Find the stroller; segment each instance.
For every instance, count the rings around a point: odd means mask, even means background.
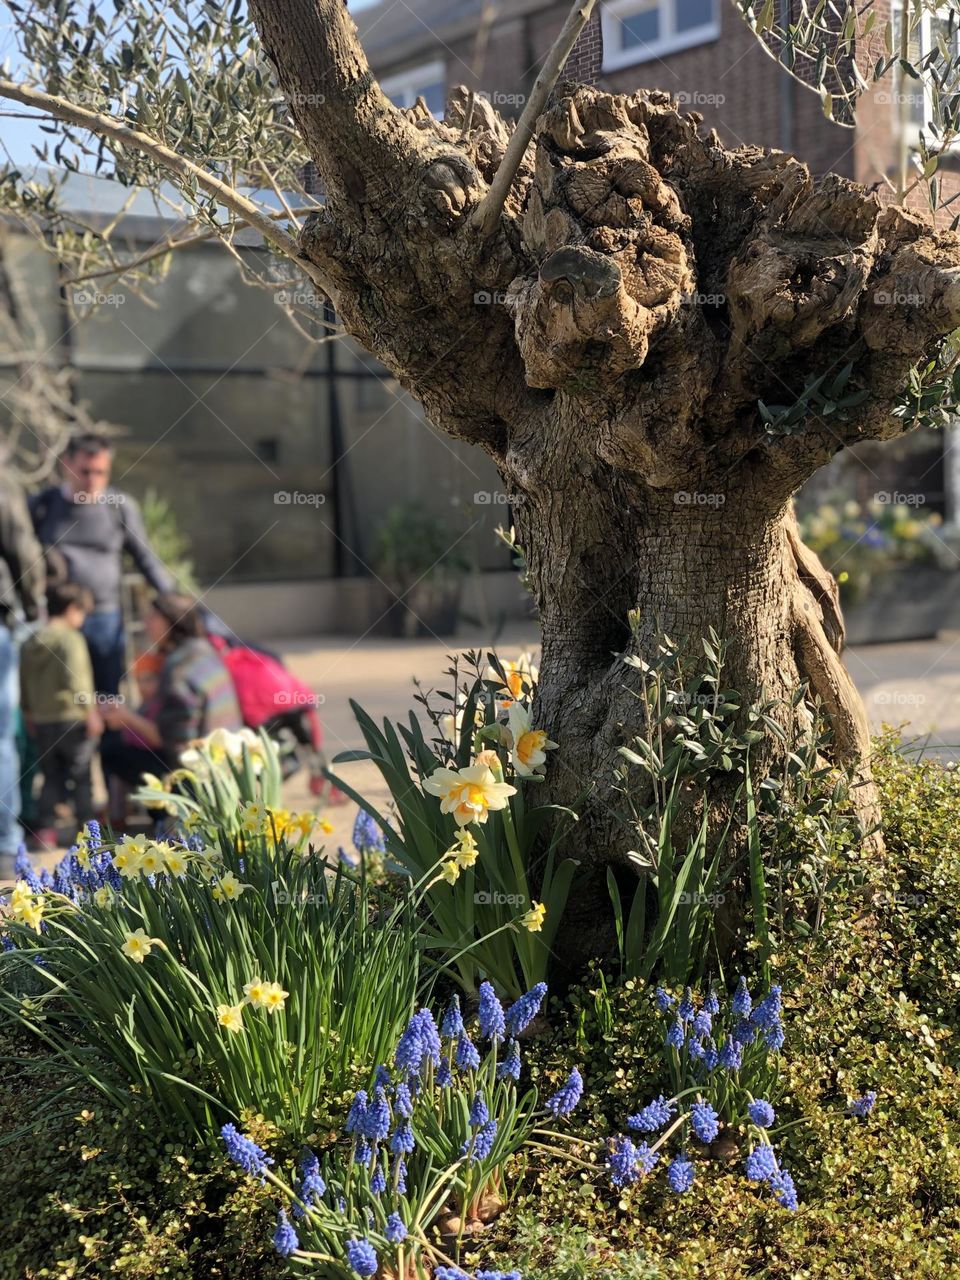
[[[236,638],[210,628],[208,633],[210,641],[218,651],[232,677],[245,726],[257,730],[264,729],[279,747],[283,779],[291,777],[302,768],[308,769],[311,794],[321,796],[326,784],[323,772],[325,762],[322,746],[322,734],[316,696],[310,688],[291,673],[274,653],[239,642]],[[332,795],[327,797],[327,803],[336,802]]]

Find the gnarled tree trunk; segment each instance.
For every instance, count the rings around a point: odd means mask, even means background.
[[[934,229],[837,176],[816,182],[799,160],[752,147],[727,150],[661,92],[617,96],[565,83],[546,106],[501,207],[495,181],[511,129],[486,102],[455,94],[441,123],[419,105],[404,113],[392,106],[371,77],[342,0],[251,0],[251,11],[326,187],[328,206],[303,229],[302,254],[326,280],[344,323],[421,401],[436,427],[488,450],[512,493],[544,630],[536,715],[560,748],[550,762],[549,794],[570,804],[591,790],[582,856],[600,862],[618,858],[630,839],[607,821],[616,748],[640,728],[618,652],[654,650],[661,632],[695,646],[711,626],[729,642],[729,679],[747,699],[787,695],[804,680],[832,714],[835,755],[861,772],[858,797],[867,826],[876,818],[863,709],[837,655],[842,639],[835,585],[795,533],[789,499],[801,483],[845,444],[899,434],[906,420],[890,414],[910,372],[960,320],[960,237]],[[637,630],[627,627],[629,610],[640,610]]]

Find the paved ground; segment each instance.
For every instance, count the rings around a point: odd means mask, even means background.
[[[458,637],[457,641],[366,639],[354,642],[338,636],[276,645],[292,669],[323,699],[321,710],[329,759],[340,751],[364,746],[348,703],[353,697],[376,718],[402,719],[414,705],[415,677],[427,688],[446,688],[450,682],[443,676],[453,649],[489,648],[489,637],[480,634]],[[908,724],[910,734],[926,738],[930,749],[947,758],[960,759],[960,632],[946,632],[935,640],[893,645],[862,646],[847,652],[846,661],[864,697],[873,726]],[[365,762],[341,766],[344,779],[378,806],[387,799],[375,767]],[[514,658],[522,649],[537,647],[536,629],[532,626],[511,628],[497,643],[501,657]],[[351,804],[327,811],[335,827],[330,843],[348,843],[356,808]],[[288,804],[296,809],[313,807],[303,778],[296,778],[289,784]],[[41,860],[51,865],[55,855]]]

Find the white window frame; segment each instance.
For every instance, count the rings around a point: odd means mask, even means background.
[[[412,107],[424,89],[438,83],[442,85],[446,94],[446,64],[441,58],[430,62],[418,65],[384,78],[380,82],[380,86],[386,97],[403,99],[399,105],[405,108]]]
[[[650,6],[635,0],[609,0],[601,9],[603,44],[603,71],[607,72],[640,63],[715,40],[720,36],[719,0],[712,0],[713,21],[681,34],[676,31],[675,0],[656,0],[661,14],[661,34],[658,41],[624,48],[621,44],[621,19],[642,11]]]
[[[933,105],[929,85],[926,81],[916,82],[909,80],[898,65],[893,73],[895,90],[893,108],[907,147],[913,151],[919,151],[921,131],[926,131],[928,144],[939,146],[928,126],[933,122]],[[904,119],[901,113],[901,95],[922,93],[924,100],[923,125],[910,118]],[[932,12],[924,8],[918,32],[920,43],[920,58],[925,57],[932,47],[931,26]],[[899,37],[898,24],[901,19],[902,7],[898,0],[894,0],[891,10],[894,37],[899,50]],[[960,148],[960,136],[953,139],[946,150],[952,152]],[[960,43],[960,22],[954,37]]]

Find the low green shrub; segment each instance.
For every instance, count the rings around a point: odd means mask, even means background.
[[[219,1152],[198,1148],[195,1141],[169,1124],[158,1128],[154,1113],[132,1101],[129,1109],[119,1113],[95,1092],[74,1088],[45,1114],[38,1109],[70,1082],[62,1073],[52,1079],[50,1061],[29,1056],[37,1046],[10,1036],[10,1028],[0,1029],[0,1054],[5,1066],[0,1078],[0,1204],[0,1280],[101,1280],[110,1275],[132,1280],[275,1280],[284,1270],[269,1244],[273,1208],[263,1190],[247,1181]]]

